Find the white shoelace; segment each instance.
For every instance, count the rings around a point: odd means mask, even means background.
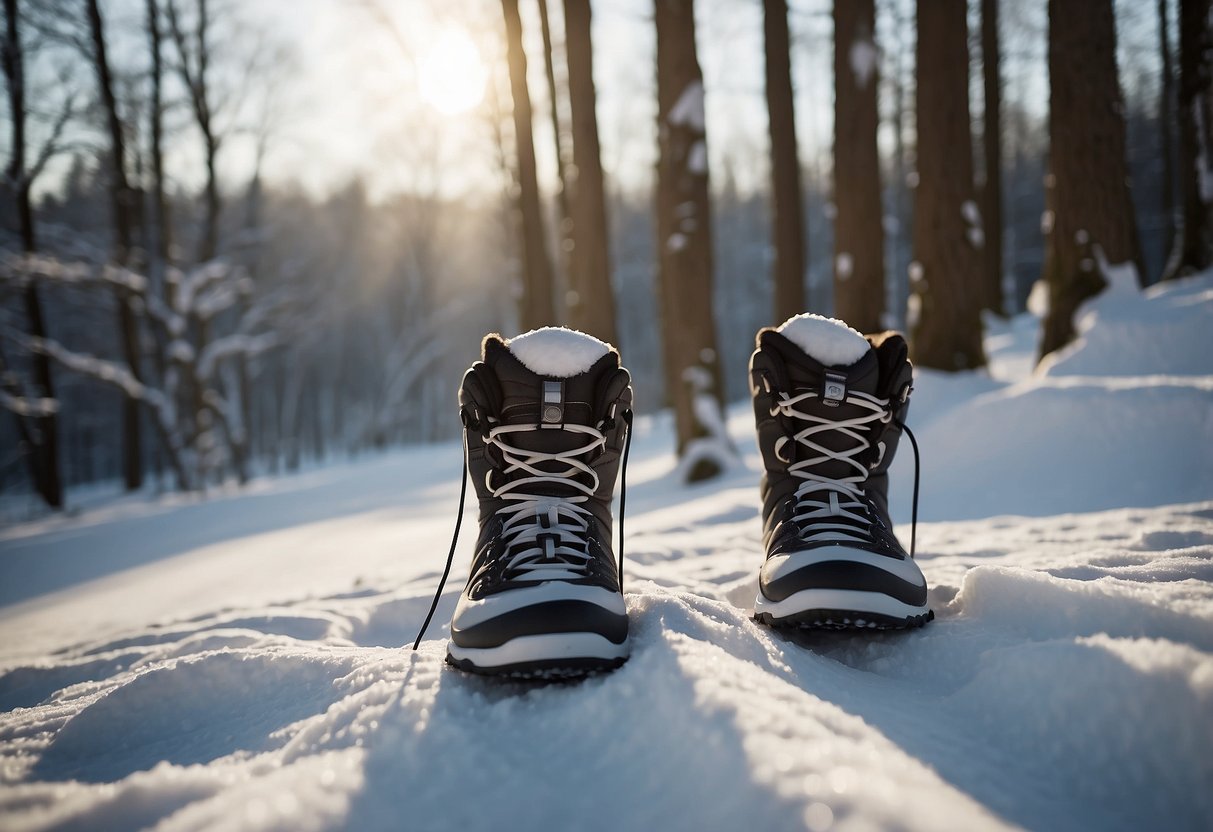
[[[535,431],[534,425],[503,425],[490,429],[486,443],[500,449],[505,465],[501,472],[506,475],[521,471],[527,474],[494,487],[491,469],[486,475],[486,485],[494,496],[511,502],[496,513],[506,518],[502,530],[509,543],[507,568],[530,580],[567,580],[585,577],[584,567],[590,560],[586,537],[592,513],[582,505],[598,490],[599,477],[596,471],[581,458],[600,447],[605,448],[606,435],[590,425],[564,424],[562,431],[583,434],[589,438],[585,444],[568,450],[550,453],[522,449],[508,443],[508,434]],[[532,493],[534,486],[543,483],[560,484],[581,492],[570,496],[556,496]],[[539,465],[553,462],[565,463],[564,470],[543,470]]]
[[[793,441],[806,447],[816,455],[788,465],[788,473],[805,481],[796,490],[796,521],[814,521],[808,541],[866,542],[867,538],[862,532],[874,519],[869,515],[862,485],[868,478],[868,467],[856,458],[872,447],[865,435],[868,425],[875,422],[888,423],[892,418],[888,400],[857,391],[848,391],[845,400],[846,404],[858,406],[869,412],[849,419],[832,419],[804,412],[796,408],[797,403],[819,397],[818,391],[808,391],[795,396],[780,392],[780,399],[771,410],[772,417],[778,413],[810,424],[790,437],[779,437],[773,450],[778,458],[787,460],[780,452],[787,442]],[[824,432],[837,432],[855,441],[853,448],[837,452],[816,442],[811,437]],[[856,470],[854,474],[838,478],[827,478],[808,469],[828,461],[843,462]]]

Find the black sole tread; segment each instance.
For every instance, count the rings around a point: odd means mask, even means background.
[[[592,657],[545,660],[487,667],[478,666],[468,659],[457,659],[448,653],[446,657],[447,663],[460,670],[479,675],[523,681],[550,681],[573,680],[611,671],[617,669],[626,662],[627,656],[613,659]]]
[[[899,630],[920,628],[935,618],[933,611],[928,609],[925,613],[916,616],[900,617],[860,611],[846,610],[812,609],[777,618],[773,614],[765,612],[755,612],[754,620],[774,628],[822,629],[829,630]]]

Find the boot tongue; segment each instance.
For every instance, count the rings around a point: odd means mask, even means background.
[[[861,392],[876,396],[880,378],[879,358],[864,337],[840,321],[809,314],[793,317],[776,329],[764,329],[759,336],[759,347],[776,354],[786,377],[776,382],[793,397],[808,391],[815,391],[819,397],[806,399],[794,406],[799,411],[835,421],[839,421],[869,415],[871,410],[844,401],[848,393]],[[839,431],[821,430],[810,437],[813,442],[837,452],[850,452],[858,446],[859,442]],[[811,467],[813,472],[828,478],[852,477],[858,472],[845,461],[827,460]],[[811,449],[798,442],[795,449],[786,444],[783,453],[799,460],[816,455]],[[809,424],[801,420],[794,420],[797,433]],[[852,430],[871,436],[870,425]]]
[[[562,425],[575,424],[596,427],[603,418],[610,385],[608,377],[619,370],[619,356],[608,344],[573,330],[552,327],[532,331],[507,341],[491,336],[485,340],[483,360],[494,372],[501,386],[500,411],[496,415],[504,425],[529,425],[538,429],[509,435],[508,442],[518,448],[549,453],[569,450],[586,444],[593,438],[585,434],[561,429]]]
[[[860,333],[838,320],[807,313],[792,318],[773,331],[763,331],[763,341],[779,341],[779,351],[788,369],[790,385],[797,393],[811,388],[821,393],[824,401],[838,400],[831,393],[843,392],[830,383],[835,382],[845,385],[845,390],[875,394],[879,380],[879,364],[875,353],[868,341]],[[770,338],[775,333],[781,338]]]

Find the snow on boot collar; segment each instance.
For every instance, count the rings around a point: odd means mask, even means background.
[[[864,336],[840,320],[809,313],[804,313],[788,319],[775,330],[800,348],[809,356],[825,366],[849,366],[860,360],[872,348]]]
[[[518,361],[536,374],[552,378],[568,378],[586,372],[600,359],[612,350],[611,346],[585,333],[562,327],[542,327],[504,341],[505,345]]]

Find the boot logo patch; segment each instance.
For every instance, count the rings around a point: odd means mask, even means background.
[[[847,390],[846,386],[847,376],[843,374],[827,371],[824,376],[822,400],[825,405],[835,407],[846,398]]]
[[[564,420],[564,386],[562,382],[546,380],[543,383],[543,398],[541,415],[542,423],[546,426],[559,426]]]

